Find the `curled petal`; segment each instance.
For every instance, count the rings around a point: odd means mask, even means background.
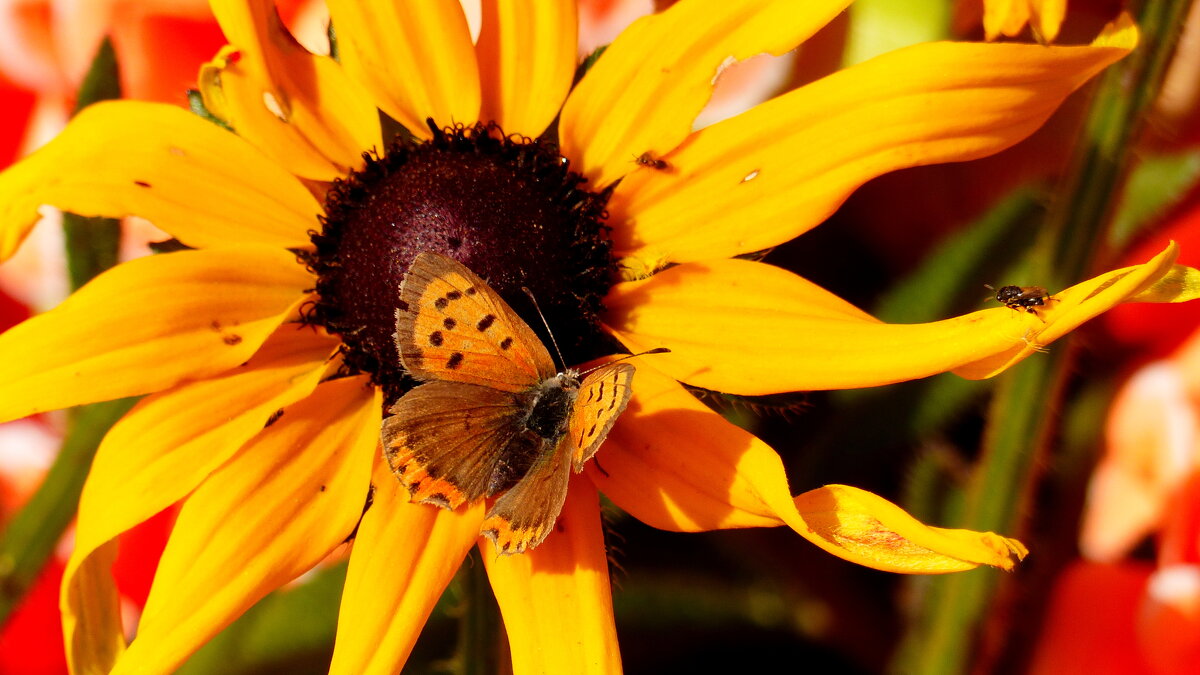
[[[517,675],[548,673],[622,673],[612,606],[607,554],[605,548],[596,487],[584,476],[572,476],[567,499],[553,532],[534,550],[518,555],[498,556],[490,540],[480,540],[479,548],[502,614],[511,649],[513,672]]]
[[[578,21],[576,0],[486,0],[482,3],[483,23],[477,47],[483,97],[481,119],[497,121],[506,132],[537,138],[557,114],[572,82],[576,63]]]
[[[346,71],[372,93],[378,107],[419,137],[429,137],[427,118],[442,126],[458,123],[470,125],[478,119],[480,108],[479,74],[469,28],[458,0],[422,0],[418,2],[397,2],[393,0],[328,0],[333,25],[338,29],[338,45],[341,62]]]
[[[848,561],[885,571],[926,574],[959,571],[985,564],[1008,569],[1026,553],[1020,542],[989,533],[927,527],[894,505],[870,493],[845,486],[826,486],[792,498],[779,456],[763,442],[710,410],[675,382],[647,365],[653,357],[639,358],[634,397],[586,474],[614,503],[650,525],[664,529],[690,531],[729,528],[786,525],[821,548]]]
[[[368,94],[347,76],[332,58],[307,52],[284,28],[270,0],[239,1],[215,0],[210,4],[231,46],[223,49],[216,59],[201,69],[200,82],[205,104],[211,112],[228,122],[237,132],[295,174],[312,179],[330,181],[361,165],[363,152],[381,144],[381,132],[377,112]]]
[[[193,651],[265,595],[313,567],[350,534],[360,518],[369,486],[372,458],[377,450],[381,392],[367,385],[366,376],[326,381],[309,397],[287,408],[282,416],[209,477],[184,503],[160,562],[135,638],[111,673],[172,673]]]
[[[67,662],[71,673],[108,673],[127,646],[121,621],[120,598],[111,571],[117,552],[117,542],[111,541],[98,548],[83,560],[68,574],[64,574],[60,602]]]
[[[275,248],[248,246],[239,248],[183,251],[133,260],[113,268],[95,278],[53,310],[33,317],[0,336],[0,419],[8,420],[43,411],[163,390],[184,380],[217,374],[247,361],[286,318],[293,315],[311,278],[290,252]]]
[[[1126,55],[1136,45],[1136,28],[1122,24],[1111,27],[1094,45],[1068,47],[1010,44],[928,43],[897,50],[839,72],[767,102],[743,114],[698,131],[665,158],[670,170],[640,170],[624,178],[609,204],[616,254],[636,259],[639,267],[734,256],[767,248],[787,241],[823,222],[858,187],[876,176],[905,167],[982,158],[1014,145],[1040,127],[1066,97],[1104,67]]]
[[[1199,289],[1195,284],[1200,272],[1173,264],[1178,255],[1178,245],[1172,242],[1164,251],[1146,263],[1105,273],[1052,295],[1046,301],[1045,308],[1038,308],[1037,319],[1027,314],[1020,315],[1020,322],[1025,328],[1020,340],[1004,350],[955,369],[956,374],[969,379],[981,379],[993,376],[1042,349],[1087,321],[1123,302],[1154,300],[1173,302],[1189,300],[1197,296]]]
[[[937,528],[924,525],[895,505],[872,493],[845,485],[830,485],[800,494],[793,502],[804,524],[825,543],[818,544],[827,551],[851,561],[869,560],[868,566],[889,571],[926,574],[963,571],[986,563],[1009,571],[1028,554],[1028,549],[1019,541],[988,532]]]
[[[484,514],[484,502],[451,511],[424,504],[410,503],[407,492],[383,462],[378,460],[374,476],[374,499],[371,507],[363,517],[351,555],[339,613],[338,628],[330,674],[383,675],[400,672],[433,608],[477,538]]]
[[[688,0],[652,16],[643,17],[624,30],[572,92],[563,110],[560,128],[562,151],[595,186],[606,186],[639,166],[633,160],[646,151],[657,157],[672,151],[690,132],[693,121],[707,103],[719,74],[729,63],[762,53],[780,55],[794,48],[843,10],[849,0],[810,0],[799,10],[794,0]]]
[[[45,204],[85,216],[121,217],[133,214],[150,220],[191,247],[207,247],[245,243],[304,249],[312,246],[306,231],[314,227],[321,207],[299,181],[244,140],[178,107],[154,103],[117,101],[94,104],[81,112],[53,141],[0,174],[0,260],[10,257],[38,219],[38,208]]]

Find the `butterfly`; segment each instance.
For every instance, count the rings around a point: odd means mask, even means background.
[[[381,439],[387,463],[415,501],[450,509],[502,493],[487,512],[479,532],[491,539],[500,554],[522,553],[539,545],[550,532],[564,504],[571,469],[578,473],[597,450],[630,399],[634,367],[627,363],[610,363],[583,374],[573,369],[557,370],[549,352],[531,328],[485,282],[463,265],[438,253],[419,253],[402,281],[395,337],[401,363],[411,376],[423,382],[399,398],[382,424]]]

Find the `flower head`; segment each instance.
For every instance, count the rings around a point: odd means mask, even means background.
[[[989,377],[1126,297],[1182,298],[1192,276],[1173,265],[1174,247],[1147,263],[1054,294],[1059,301],[1038,317],[999,307],[931,324],[886,325],[789,271],[741,257],[786,242],[820,223],[863,181],[900,167],[981,157],[1009,146],[1036,130],[1065,96],[1132,47],[1137,31],[1115,24],[1095,45],[1076,47],[936,43],[900,50],[835,74],[697,132],[690,128],[725,64],[754,55],[790,51],[843,9],[846,2],[687,0],[628,27],[576,84],[576,4],[483,1],[482,34],[474,43],[457,0],[406,3],[330,0],[338,59],[312,54],[295,43],[266,1],[213,0],[229,44],[200,72],[204,105],[219,124],[161,104],[113,103],[87,108],[55,142],[0,177],[0,254],[11,255],[44,203],[89,215],[141,215],[173,235],[185,250],[132,261],[99,277],[59,307],[0,335],[0,416],[10,418],[96,400],[147,395],[105,438],[83,492],[75,552],[65,573],[62,600],[70,658],[76,671],[166,672],[262,596],[304,572],[353,535],[332,672],[394,672],[403,663],[436,599],[479,535],[487,504],[478,501],[450,511],[411,502],[377,447],[383,411],[412,386],[391,341],[402,277],[418,252],[434,251],[466,263],[533,325],[519,290],[532,289],[573,366],[619,351],[669,347],[672,353],[637,359],[633,397],[595,462],[573,477],[556,529],[533,552],[498,558],[485,548],[483,557],[505,619],[516,671],[573,672],[619,670],[597,492],[652,526],[681,531],[785,525],[834,555],[883,570],[940,574],[987,564],[1010,568],[1026,551],[1019,542],[993,534],[929,528],[870,492],[834,485],[792,496],[777,453],[699,402],[680,383],[740,394],[871,386],[955,369],[970,377]],[[124,642],[107,572],[117,534],[182,500],[180,512],[132,644]]]

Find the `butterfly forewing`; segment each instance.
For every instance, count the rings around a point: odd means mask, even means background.
[[[397,343],[401,361],[406,370],[416,378],[472,383],[511,392],[522,391],[555,374],[554,364],[546,348],[524,321],[480,278],[460,263],[440,255],[426,252],[418,255],[410,267],[401,287],[401,306],[397,313]]]
[[[548,448],[529,469],[524,478],[497,500],[488,512],[480,528],[481,534],[491,539],[500,554],[522,553],[540,544],[553,528],[565,502],[570,474],[571,463],[568,446],[561,442],[552,450]]]
[[[596,452],[617,418],[626,407],[632,394],[631,384],[635,368],[630,363],[617,363],[602,367],[588,374],[582,382],[570,420],[567,435],[563,442],[569,444],[575,472],[582,471],[583,466]]]
[[[453,382],[434,381],[417,387],[402,397],[391,409],[392,415],[384,420],[381,436],[385,456],[392,470],[411,493],[413,500],[453,509],[464,503],[477,500],[491,493],[492,478],[503,460],[503,451],[521,434],[516,422],[519,412],[511,393],[485,387]]]

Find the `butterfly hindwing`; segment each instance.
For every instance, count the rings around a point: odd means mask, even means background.
[[[392,470],[411,493],[413,500],[453,509],[464,503],[480,499],[492,493],[493,477],[504,460],[504,450],[522,435],[516,423],[520,411],[511,393],[491,388],[454,382],[435,381],[418,386],[403,396],[391,409],[392,415],[384,420],[381,435],[384,454]]]
[[[410,267],[401,286],[401,305],[397,312],[397,342],[401,363],[417,379],[465,382],[512,392],[524,390],[555,374],[554,363],[542,342],[523,320],[480,278],[460,263],[440,255],[426,252],[418,255]]]
[[[571,466],[568,446],[561,441],[556,448],[548,448],[534,463],[522,479],[495,502],[488,512],[480,528],[480,533],[492,540],[500,554],[522,553],[539,545],[553,528],[565,502]]]
[[[597,451],[618,417],[628,404],[632,392],[631,385],[635,367],[628,363],[615,363],[600,368],[588,374],[582,382],[569,422],[567,435],[563,442],[569,444],[574,470],[580,472],[585,464]]]

